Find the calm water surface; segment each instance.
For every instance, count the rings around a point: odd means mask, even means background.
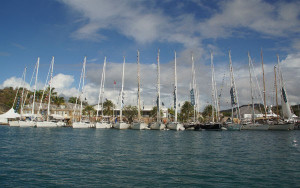
[[[27,128],[0,126],[0,187],[95,187],[300,187],[300,131],[239,131],[235,132],[225,131],[214,132],[209,130],[200,132],[190,131],[177,132],[173,131],[154,131],[116,130],[110,129],[104,130],[60,128]]]

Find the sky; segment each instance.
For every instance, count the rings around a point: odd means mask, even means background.
[[[274,67],[277,63],[278,54],[287,93],[291,104],[299,104],[300,56],[300,2],[288,0],[273,1],[261,0],[244,1],[240,0],[166,0],[162,1],[130,0],[31,0],[24,1],[14,0],[1,0],[0,5],[0,63],[1,67],[0,82],[0,88],[20,86],[23,69],[27,66],[26,87],[33,89],[33,84],[30,84],[33,70],[38,57],[40,57],[40,64],[37,87],[41,90],[44,86],[52,56],[55,57],[53,85],[58,94],[67,98],[77,95],[83,59],[87,56],[87,74],[84,95],[90,104],[97,104],[104,57],[107,57],[105,88],[105,98],[117,103],[121,84],[123,55],[126,59],[125,72],[125,105],[135,105],[137,100],[137,50],[140,50],[142,102],[146,105],[153,105],[156,97],[156,75],[157,51],[160,50],[161,76],[161,99],[167,107],[173,106],[174,66],[174,51],[177,52],[178,99],[181,104],[190,98],[189,93],[191,79],[192,53],[194,57],[197,87],[199,94],[199,103],[198,108],[202,109],[211,102],[211,64],[210,53],[213,52],[216,80],[221,109],[230,109],[229,84],[230,86],[228,50],[231,51],[232,61],[240,105],[251,104],[249,78],[248,51],[253,61],[255,103],[263,102],[260,94],[263,87],[262,83],[261,50],[263,51],[263,59],[265,72],[267,105],[274,105]]]

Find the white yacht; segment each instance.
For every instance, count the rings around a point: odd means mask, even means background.
[[[125,57],[123,57],[123,65],[122,80],[122,84],[120,96],[121,103],[120,114],[120,121],[115,123],[113,126],[113,128],[118,129],[126,129],[130,128],[130,124],[129,124],[125,122],[123,122],[122,116],[122,112],[124,104],[123,95],[124,84],[125,64]]]
[[[177,121],[177,79],[176,62],[176,53],[175,51],[174,67],[174,102],[175,116],[175,120],[174,122],[170,122],[167,124],[167,128],[171,130],[177,130],[175,131],[181,130],[185,130],[184,125],[178,122]]]
[[[82,116],[83,102],[84,101],[80,100],[80,110],[79,117],[80,121],[78,122],[75,121],[75,117],[78,99],[81,98],[82,98],[84,91],[84,82],[86,74],[86,68],[85,70],[86,64],[86,57],[84,57],[84,60],[82,69],[81,76],[78,89],[78,94],[76,99],[76,103],[75,104],[73,113],[74,115],[72,126],[74,128],[93,128],[96,126],[88,121],[83,121]],[[82,82],[82,87],[81,84],[81,80]],[[80,92],[80,88],[81,88],[81,92]],[[79,92],[80,94],[80,96],[79,97]]]
[[[138,130],[148,129],[148,125],[142,121],[141,112],[141,102],[140,97],[141,99],[140,94],[140,69],[139,54],[139,50],[137,50],[137,77],[138,89],[137,93],[138,99],[137,101],[138,105],[137,103],[138,109],[138,120],[137,122],[133,122],[131,125],[131,129]]]
[[[251,122],[242,123],[244,124],[241,126],[241,130],[267,130],[269,129],[269,125],[267,124],[263,124],[255,122],[255,117],[254,104],[253,89],[252,80],[251,69],[252,61],[249,53],[248,52],[249,66],[250,83],[251,92],[252,108],[252,118]]]
[[[103,69],[102,72],[102,76],[101,81],[100,88],[98,101],[97,114],[96,118],[98,118],[99,114],[100,102],[101,104],[101,113],[102,119],[101,121],[96,123],[95,126],[95,128],[105,129],[107,128],[111,128],[112,126],[112,125],[109,121],[109,117],[104,117],[103,110],[104,112],[103,103],[104,93],[105,77],[106,60],[106,56],[104,59]]]
[[[166,129],[166,125],[165,124],[161,122],[160,105],[160,66],[159,55],[159,51],[158,49],[157,64],[157,102],[156,100],[157,104],[157,121],[152,123],[151,122],[150,129],[153,130],[162,130]]]
[[[152,124],[151,122],[150,129],[153,130],[165,130],[166,129],[166,125],[161,122],[153,122]]]

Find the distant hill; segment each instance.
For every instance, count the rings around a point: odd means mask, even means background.
[[[12,88],[13,87],[9,87],[9,88],[0,89],[0,112],[1,114],[6,112],[7,111],[12,107],[13,103],[17,90]]]

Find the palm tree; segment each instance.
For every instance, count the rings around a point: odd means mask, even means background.
[[[210,119],[211,117],[212,119],[212,109],[213,109],[212,105],[209,105],[205,106],[205,107],[202,113],[202,114],[206,121]],[[215,108],[214,111],[215,112],[216,112]]]
[[[68,100],[69,103],[71,103],[75,104],[76,102],[76,97],[70,97]],[[80,103],[79,98],[77,102],[78,103]]]
[[[168,113],[170,116],[170,118],[173,118],[175,115],[175,111],[173,107],[169,108],[168,109]]]
[[[132,123],[134,118],[137,116],[138,112],[138,110],[136,106],[134,106],[128,105],[130,106],[126,106],[123,110],[124,114],[124,116],[126,116],[130,124],[131,123]]]
[[[65,101],[64,97],[55,96],[53,97],[54,105],[55,103],[58,107],[59,106],[65,103]]]
[[[186,101],[185,101],[181,108],[181,116],[183,119],[181,120],[186,121],[190,118],[188,117],[192,117],[194,112],[194,108],[190,102]]]
[[[43,90],[37,90],[35,96],[36,102],[40,102],[40,98],[41,99],[43,94]],[[35,93],[31,92],[31,96],[32,95]]]
[[[157,116],[157,106],[154,106],[150,112],[150,116],[156,118]],[[161,109],[160,108],[160,112],[161,118],[163,115],[163,113]]]
[[[96,111],[92,105],[87,105],[84,109],[84,111],[83,109],[84,114],[88,115],[89,119],[90,118],[92,114],[93,116],[96,112]]]
[[[106,99],[104,103],[103,104],[103,111],[104,109],[103,114],[105,115],[109,115],[109,116],[113,114],[113,110],[115,105],[113,103],[111,100]]]

